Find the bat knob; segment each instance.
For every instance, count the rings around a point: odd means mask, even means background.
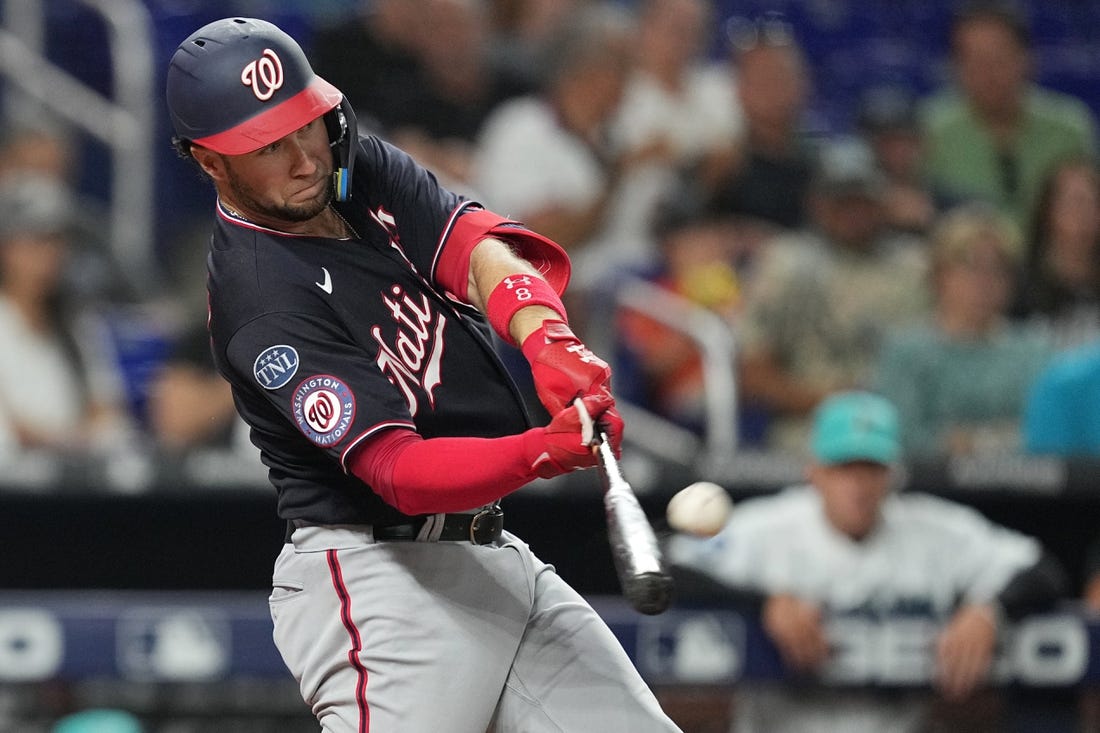
[[[657,615],[666,611],[672,601],[673,583],[671,577],[665,573],[657,572],[646,572],[632,576],[628,585],[624,589],[624,594],[634,609],[643,614],[650,615]]]

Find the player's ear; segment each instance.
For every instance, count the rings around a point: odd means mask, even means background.
[[[224,158],[219,154],[209,149],[196,145],[192,144],[191,149],[191,154],[202,170],[213,179],[217,181],[226,179],[226,167]]]

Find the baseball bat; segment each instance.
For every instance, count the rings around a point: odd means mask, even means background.
[[[660,614],[668,608],[672,598],[673,582],[664,565],[662,554],[653,530],[631,486],[624,478],[606,434],[600,431],[597,446],[601,480],[604,490],[604,501],[611,551],[623,593],[635,610],[648,615]]]

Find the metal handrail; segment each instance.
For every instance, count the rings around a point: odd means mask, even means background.
[[[10,0],[4,3],[4,27],[0,29],[0,73],[31,98],[104,142],[113,153],[112,197],[110,209],[109,244],[121,271],[131,279],[131,285],[138,294],[152,292],[159,280],[153,257],[153,164],[152,143],[154,124],[152,21],[148,10],[137,0],[78,0],[101,16],[106,24],[113,71],[114,102],[49,61],[44,55],[43,34],[45,11],[41,0]]]
[[[731,456],[738,446],[737,415],[737,396],[735,366],[735,340],[731,325],[717,314],[648,281],[631,277],[615,293],[616,306],[634,310],[690,338],[700,351],[702,361],[704,396],[704,449],[711,460]]]

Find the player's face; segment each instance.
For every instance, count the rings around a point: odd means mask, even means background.
[[[885,465],[868,461],[856,461],[833,465],[816,465],[810,468],[810,479],[821,495],[826,518],[837,530],[857,540],[864,538],[873,530],[879,519],[881,506],[889,490],[891,481],[891,468]]]
[[[230,204],[252,221],[277,228],[287,222],[307,222],[323,212],[332,199],[331,177],[333,172],[333,163],[327,131],[320,117],[298,130],[255,152],[237,156],[224,156],[226,196]]]

